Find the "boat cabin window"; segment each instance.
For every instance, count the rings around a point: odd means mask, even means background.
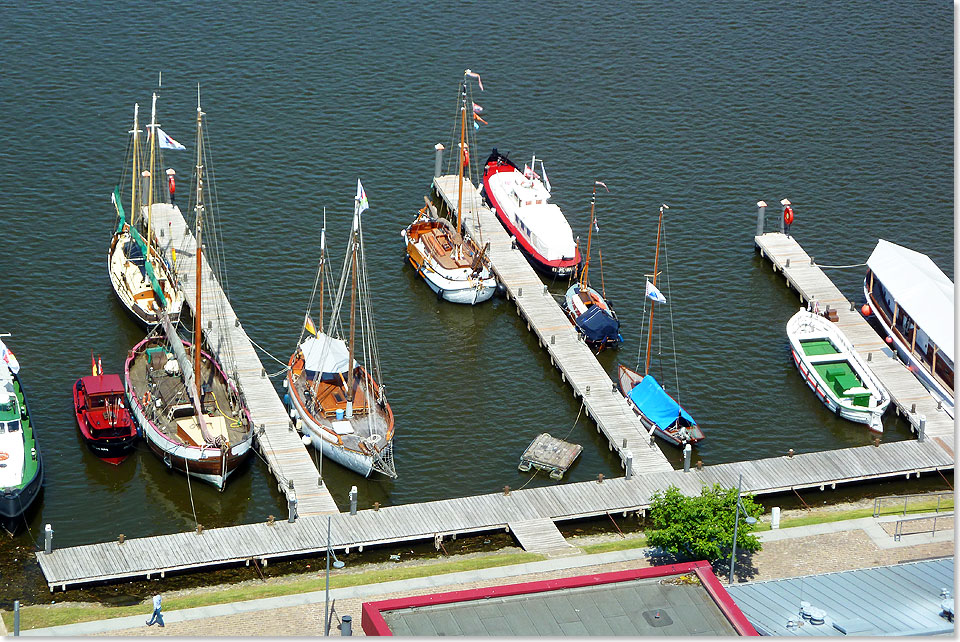
[[[171,418],[178,419],[195,415],[194,409],[191,404],[182,404],[172,408],[170,412]]]
[[[93,408],[101,408],[107,405],[108,397],[100,395],[102,396],[89,396],[89,406]]]
[[[20,429],[20,420],[13,420],[6,422],[0,421],[0,434],[4,434],[18,432]]]

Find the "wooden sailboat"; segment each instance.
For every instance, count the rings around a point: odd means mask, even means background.
[[[590,264],[592,235],[595,227],[595,206],[597,185],[602,185],[606,190],[606,184],[595,180],[591,200],[591,212],[585,261],[576,283],[570,286],[565,295],[564,306],[569,318],[588,344],[601,350],[608,347],[618,347],[623,340],[619,330],[620,324],[615,312],[604,296],[589,285],[588,273]]]
[[[118,223],[110,244],[107,260],[108,272],[113,289],[122,304],[140,323],[149,328],[159,323],[159,312],[162,307],[175,323],[178,319],[184,299],[170,268],[152,239],[151,213],[154,203],[154,171],[156,156],[156,94],[154,93],[149,138],[149,165],[141,171],[140,131],[138,127],[139,106],[135,105],[134,124],[131,134],[130,156],[131,168],[130,195],[130,219],[128,222],[123,208],[120,185],[115,188],[112,198],[118,217]],[[146,231],[141,228],[146,217]]]
[[[23,516],[40,493],[44,478],[43,463],[26,397],[19,376],[20,366],[18,360],[0,338],[0,522],[5,530],[13,534],[24,521]]]
[[[203,349],[202,299],[205,202],[205,193],[208,173],[203,134],[203,117],[198,96],[197,119],[197,154],[195,184],[196,294],[194,314],[194,343],[181,338],[164,308],[160,309],[161,325],[132,349],[125,363],[125,384],[130,408],[149,447],[171,467],[210,483],[222,490],[228,477],[250,453],[252,441],[252,421],[234,382],[217,359]],[[229,335],[221,329],[220,342]],[[221,323],[221,319],[215,315],[214,323]]]
[[[695,444],[704,438],[703,432],[688,412],[680,405],[678,401],[668,394],[649,371],[652,348],[654,312],[656,303],[666,303],[666,299],[656,287],[659,265],[660,248],[664,209],[670,209],[665,205],[661,205],[659,212],[658,229],[653,278],[653,283],[647,282],[645,296],[652,300],[647,332],[646,354],[643,374],[622,365],[618,366],[618,382],[619,388],[646,428],[670,443],[681,447],[688,443]],[[639,370],[639,353],[637,367]]]
[[[462,216],[464,168],[469,168],[469,159],[467,135],[467,101],[468,77],[465,73],[460,85],[458,168],[458,198],[456,227],[446,218],[438,217],[429,202],[420,210],[416,219],[400,233],[405,241],[407,258],[417,272],[440,299],[456,303],[477,304],[490,299],[496,290],[496,282],[487,263],[484,252],[470,236],[464,235]]]
[[[323,294],[321,289],[321,331],[317,331],[310,317],[310,306],[298,346],[289,361],[289,370],[285,385],[289,390],[287,398],[300,429],[326,457],[366,477],[375,471],[390,477],[396,477],[393,455],[394,417],[386,398],[381,374],[365,268],[361,214],[367,207],[366,196],[358,179],[352,231],[331,315],[325,333],[323,329],[322,300]],[[349,291],[349,332],[347,340],[343,338],[341,312]],[[321,284],[324,278],[323,245],[318,275]],[[357,361],[358,329],[360,354],[367,367]]]

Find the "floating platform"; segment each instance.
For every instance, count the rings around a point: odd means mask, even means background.
[[[558,480],[562,479],[563,475],[572,465],[582,451],[582,446],[553,437],[548,433],[541,433],[529,445],[521,457],[518,469],[523,472],[527,472],[534,468],[549,472],[551,478]]]

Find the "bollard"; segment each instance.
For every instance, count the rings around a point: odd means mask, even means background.
[[[350,512],[351,515],[357,515],[358,490],[356,486],[352,486],[349,492]]]
[[[918,441],[923,442],[925,439],[925,432],[926,420],[925,415],[920,414],[919,418]]]
[[[294,523],[296,519],[297,513],[296,515],[297,499],[294,497],[288,497],[288,523]]]
[[[851,312],[855,310],[855,305],[851,300],[850,305],[850,310]]]
[[[774,529],[779,529],[780,525],[780,507],[772,507],[771,528]]]
[[[868,362],[872,361],[872,352],[868,352],[867,356],[867,360]]]
[[[352,617],[349,615],[344,615],[341,619],[341,623],[340,628],[341,632],[341,636],[352,636]]]
[[[911,413],[916,413],[916,403],[912,403],[911,406]]]
[[[785,268],[789,268],[790,266],[790,258],[787,258],[785,262]]]
[[[815,262],[814,257],[811,256],[810,259],[810,265],[813,266],[815,265]]]
[[[444,145],[440,143],[435,145],[435,177],[439,177],[441,175],[442,161],[442,157],[444,149]]]
[[[759,236],[763,235],[764,231],[765,211],[767,204],[761,200],[757,202],[758,211],[757,220],[757,228],[756,235]]]
[[[44,553],[49,555],[52,551],[52,541],[54,532],[50,523],[45,525],[44,534]]]
[[[554,345],[555,343],[555,339],[556,339],[555,335],[551,335],[551,345]]]
[[[628,480],[632,478],[633,472],[633,452],[629,450],[625,452],[625,478]]]
[[[590,387],[588,384],[585,389],[585,395],[589,395],[590,393]]]
[[[625,438],[623,438],[622,443],[622,448],[624,448],[625,449],[627,445],[627,439]],[[598,427],[599,429],[599,426]]]
[[[522,287],[519,287],[518,290],[517,296],[519,297],[522,296]]]
[[[19,600],[14,600],[14,620],[13,625],[14,629],[13,634],[15,636],[20,636],[20,604]]]
[[[792,448],[788,450],[788,455],[786,455],[790,458],[792,458],[794,454],[794,450]]]
[[[685,473],[690,471],[691,458],[692,454],[692,447],[690,443],[686,443],[683,450],[684,471]]]

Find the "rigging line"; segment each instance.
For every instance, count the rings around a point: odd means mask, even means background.
[[[670,287],[670,277],[668,251],[668,246],[666,236],[666,229],[664,225],[663,232],[663,242],[665,262],[665,270],[667,286],[668,302],[670,314],[673,359],[675,372],[676,384],[676,401],[679,406],[681,404],[680,393],[680,385],[678,363],[678,354],[676,348],[676,336],[674,324],[673,305],[668,301],[672,301],[672,293]]]
[[[285,367],[288,366],[287,362],[283,361],[276,357],[256,342],[247,334],[243,325],[241,324],[239,328],[244,335],[254,346],[260,350],[265,354]]]
[[[813,264],[817,267],[824,269],[838,269],[855,268],[864,267],[868,265],[867,263],[858,263],[860,264],[844,265],[829,265]]]
[[[195,528],[199,531],[199,524],[196,513],[193,494],[192,493],[192,486],[190,478],[188,458],[184,454],[184,459],[185,467],[187,475],[188,488],[192,511],[195,522]]]

